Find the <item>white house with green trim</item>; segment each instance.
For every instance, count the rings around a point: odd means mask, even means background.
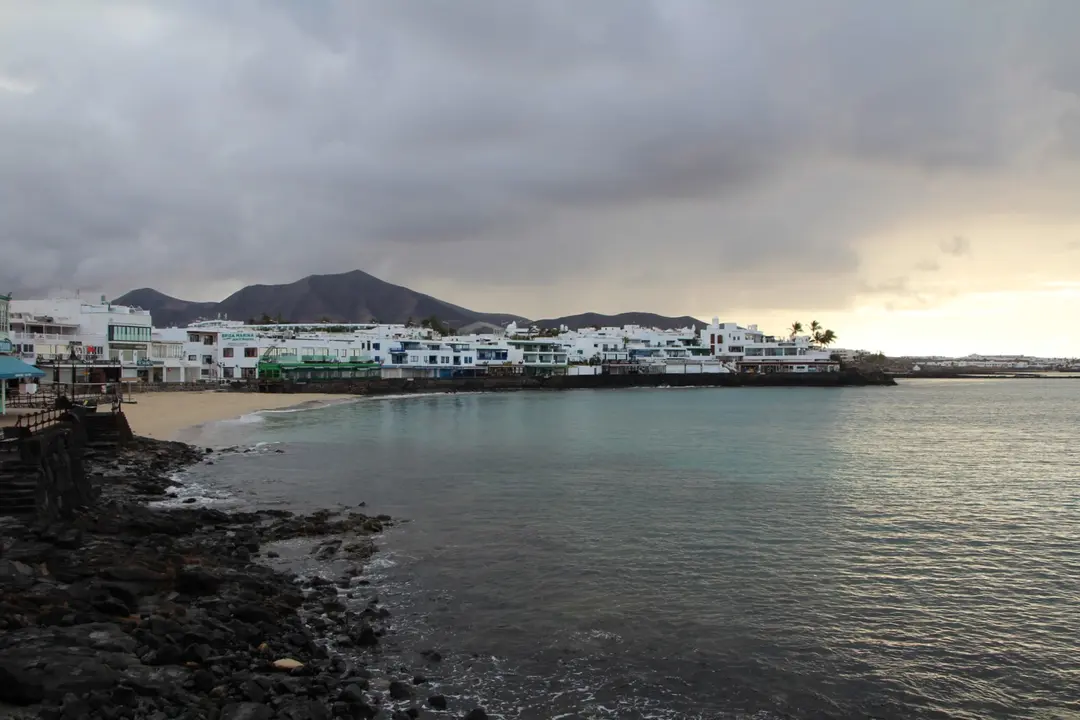
[[[9,330],[13,353],[25,362],[36,365],[46,371],[45,382],[88,383],[123,380],[135,380],[148,375],[154,366],[151,353],[152,323],[150,312],[137,308],[111,304],[103,298],[94,302],[77,298],[21,299],[11,300],[9,306]]]

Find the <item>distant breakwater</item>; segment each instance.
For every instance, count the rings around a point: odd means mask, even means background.
[[[442,379],[430,378],[380,379],[300,382],[260,382],[257,387],[261,392],[378,395],[413,393],[465,392],[500,392],[522,390],[568,390],[679,387],[683,388],[748,387],[817,387],[824,388],[897,385],[892,377],[883,373],[867,373],[855,370],[845,370],[835,373],[713,374],[691,375],[656,374],[612,374],[585,376],[564,375],[545,377],[485,377]]]

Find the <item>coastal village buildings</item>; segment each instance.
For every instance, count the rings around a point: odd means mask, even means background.
[[[760,331],[756,325],[740,326],[735,323],[722,323],[714,317],[712,322],[700,331],[701,343],[709,347],[711,354],[737,366],[740,371],[760,373],[787,372],[834,372],[839,370],[839,364],[827,349],[814,347],[809,336],[770,336]]]
[[[102,299],[98,302],[89,302],[77,297],[42,300],[12,300],[9,309],[10,336],[13,354],[46,372],[44,382],[93,385],[118,381],[166,382],[168,368],[173,368],[172,380],[180,379],[181,347],[155,336],[149,311],[112,304]]]
[[[36,383],[38,378],[44,375],[42,371],[13,354],[14,346],[11,341],[10,328],[10,306],[11,296],[7,294],[0,294],[0,415],[7,415],[7,401],[9,393],[36,393]]]
[[[185,327],[155,328],[149,313],[141,309],[73,298],[13,301],[10,309],[12,354],[46,371],[44,382],[87,384],[110,382],[177,383],[227,383],[257,379],[263,367],[312,379],[321,377],[444,378],[501,375],[587,375],[644,373],[677,374],[803,372],[834,372],[840,367],[827,350],[813,346],[810,337],[769,336],[752,326],[714,320],[703,328],[664,330],[636,325],[539,331],[510,324],[507,328],[476,327],[484,332],[443,336],[428,327],[366,323],[309,323],[251,324],[220,319],[197,322]]]

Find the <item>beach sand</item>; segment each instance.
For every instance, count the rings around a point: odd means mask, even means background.
[[[313,402],[325,402],[356,398],[351,395],[317,394],[281,394],[225,392],[210,391],[202,392],[177,392],[135,394],[133,404],[124,403],[123,410],[135,434],[162,440],[176,439],[181,430],[204,423],[235,418],[255,411],[285,408]]]

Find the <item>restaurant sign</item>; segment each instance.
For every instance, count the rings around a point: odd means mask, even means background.
[[[242,345],[255,344],[257,336],[253,333],[242,332],[238,333],[221,333],[221,342],[231,345]]]

